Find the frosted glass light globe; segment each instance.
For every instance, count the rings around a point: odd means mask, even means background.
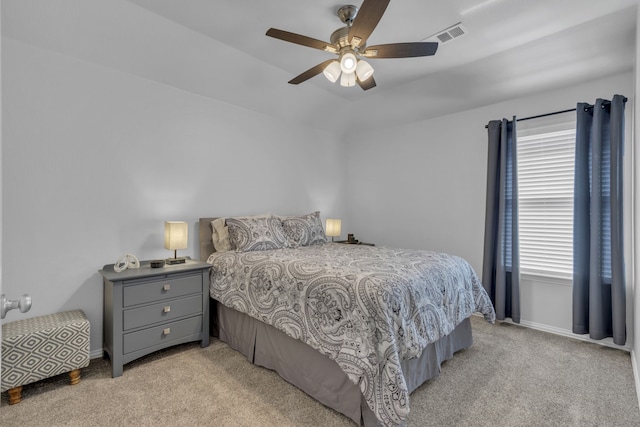
[[[357,60],[355,54],[348,52],[341,56],[340,63],[340,67],[343,73],[353,73],[357,66]]]
[[[356,72],[358,79],[362,82],[366,81],[368,79],[373,75],[374,71],[370,64],[362,60],[359,60],[357,65]]]
[[[340,76],[341,72],[341,68],[339,63],[336,59],[336,61],[331,62],[323,71],[324,76],[330,81],[334,83],[337,81]]]

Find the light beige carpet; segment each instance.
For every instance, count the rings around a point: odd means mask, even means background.
[[[68,386],[66,374],[24,387],[22,403],[8,406],[6,392],[1,397],[0,426],[345,426],[355,426],[350,420],[323,406],[283,380],[274,373],[251,364],[241,355],[215,339],[207,349],[201,349],[197,343],[186,344],[158,352],[126,365],[123,377],[111,379],[109,361],[97,359],[84,369],[82,382],[75,386]],[[490,325],[475,316],[472,320],[475,344],[444,364],[441,375],[424,385],[411,395],[411,411],[408,426],[640,426],[640,418],[629,353],[507,324]]]

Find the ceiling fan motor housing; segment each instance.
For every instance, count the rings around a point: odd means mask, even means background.
[[[346,24],[346,26],[338,29],[332,33],[330,40],[331,44],[335,46],[339,51],[343,48],[349,46],[350,48],[354,47],[349,41],[349,30],[358,12],[358,7],[351,5],[344,5],[338,10],[337,14],[341,21]],[[360,49],[364,49],[366,46],[359,46]],[[358,50],[356,47],[356,53]]]
[[[338,29],[332,33],[330,40],[331,44],[335,46],[339,49],[349,45],[348,39],[349,27],[343,27]]]

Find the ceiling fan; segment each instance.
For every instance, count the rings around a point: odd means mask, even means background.
[[[435,54],[438,47],[438,42],[411,42],[366,46],[367,40],[377,25],[391,0],[364,0],[360,8],[352,5],[343,6],[338,11],[338,17],[346,26],[338,29],[332,33],[329,43],[316,39],[282,30],[271,28],[266,32],[267,36],[332,53],[338,55],[338,59],[329,59],[311,68],[289,81],[290,84],[299,84],[317,75],[322,72],[329,81],[336,82],[340,77],[340,84],[346,87],[355,86],[356,82],[364,91],[377,86],[373,77],[374,68],[361,58],[373,59],[378,58],[401,58],[430,56]]]

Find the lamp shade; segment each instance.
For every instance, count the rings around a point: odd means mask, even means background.
[[[344,71],[341,75],[340,81],[340,85],[344,87],[351,87],[355,86],[356,82],[356,76],[354,72],[348,73],[344,73]]]
[[[326,226],[325,235],[331,237],[339,237],[341,234],[341,220],[339,219],[327,219],[326,222]]]
[[[186,249],[188,245],[188,225],[186,222],[178,221],[165,221],[164,247],[169,250]]]
[[[363,82],[370,78],[373,75],[374,71],[370,64],[363,60],[359,60],[358,63],[356,70],[356,73],[360,81]]]
[[[341,72],[340,63],[337,61],[332,61],[323,71],[323,73],[327,79],[333,83],[337,81],[340,76]]]

